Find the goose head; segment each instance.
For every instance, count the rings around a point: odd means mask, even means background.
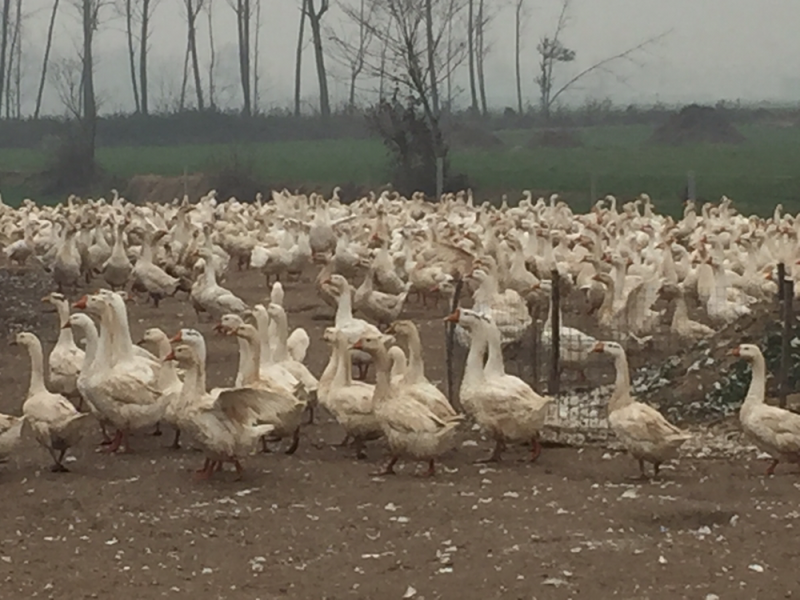
[[[476,329],[482,325],[491,323],[492,320],[490,316],[474,310],[463,308],[459,308],[443,319],[447,322],[457,323],[469,331]]]
[[[238,315],[231,313],[222,316],[219,323],[215,327],[214,329],[219,332],[228,335],[235,335],[237,330],[245,324],[244,320]]]
[[[387,352],[387,346],[395,342],[395,338],[392,336],[381,334],[368,334],[370,335],[362,336],[352,347],[352,349],[363,351],[373,356],[381,352]]]
[[[399,320],[393,322],[386,331],[387,334],[395,336],[400,339],[405,340],[409,339],[414,333],[418,331],[413,321],[409,320]]]
[[[349,287],[349,284],[343,276],[339,274],[333,274],[322,284],[327,286],[334,295],[338,297],[344,294]]]
[[[623,348],[619,343],[611,341],[598,341],[592,349],[592,352],[605,353],[614,356],[624,356],[625,352]]]
[[[740,344],[731,350],[730,354],[736,357],[740,357],[750,361],[762,356],[761,350],[755,344]]]
[[[328,327],[323,331],[322,340],[331,345],[337,342],[338,336],[337,337],[338,330],[334,327]]]
[[[165,340],[169,341],[169,339],[165,332],[159,328],[148,328],[144,333],[141,340],[136,345],[143,345],[148,343],[150,344],[157,345]]]
[[[197,354],[191,346],[186,344],[181,344],[172,349],[170,353],[165,356],[164,361],[177,361],[180,366],[184,367],[199,363],[199,359]]]
[[[85,295],[73,304],[73,308],[86,311],[89,314],[99,317],[103,315],[108,305],[107,299],[98,293],[96,294]]]
[[[14,338],[11,342],[11,345],[29,347],[33,347],[40,343],[37,337],[33,333],[27,332],[19,332]]]

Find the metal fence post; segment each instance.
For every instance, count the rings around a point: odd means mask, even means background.
[[[551,365],[548,389],[550,395],[555,396],[559,394],[560,374],[560,311],[560,278],[557,269],[552,269],[551,274],[552,289],[551,292],[551,323],[552,327],[551,342]]]

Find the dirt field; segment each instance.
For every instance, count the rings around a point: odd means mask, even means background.
[[[159,438],[142,432],[131,440],[135,453],[110,457],[96,453],[93,438],[76,451],[70,474],[51,474],[47,454],[29,440],[0,471],[0,598],[85,598],[314,599],[604,599],[767,599],[799,597],[800,583],[796,567],[800,553],[795,534],[800,478],[791,467],[779,467],[777,476],[763,479],[764,465],[757,461],[682,460],[658,482],[631,485],[625,478],[637,472],[632,458],[602,450],[546,449],[536,464],[524,463],[525,448],[510,451],[506,463],[490,468],[473,464],[490,446],[468,431],[459,450],[445,457],[435,480],[411,478],[412,464],[394,478],[376,479],[368,475],[384,457],[381,446],[369,448],[369,461],[354,461],[351,451],[332,447],[343,434],[324,414],[316,425],[304,429],[300,450],[292,457],[277,453],[248,458],[246,479],[235,483],[230,471],[211,482],[194,482],[190,472],[203,462],[193,450],[166,450],[172,431]],[[210,384],[230,383],[236,367],[236,343],[212,335],[210,323],[199,324],[185,299],[170,299],[158,310],[138,304],[130,308],[134,337],[147,327],[160,326],[171,335],[180,325],[195,326],[208,335]],[[309,363],[315,374],[322,371],[327,353],[319,338],[331,312],[318,301],[310,283],[286,284],[290,325],[307,327],[312,339]],[[28,380],[28,359],[19,348],[2,348],[0,412],[19,414]],[[429,377],[443,380],[444,342],[441,314],[412,308],[407,314],[422,325]],[[260,275],[232,273],[227,284],[253,304],[267,294]],[[56,315],[42,312],[39,333],[48,347],[56,340]]]

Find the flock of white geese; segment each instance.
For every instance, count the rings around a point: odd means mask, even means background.
[[[621,206],[609,195],[585,214],[576,214],[556,196],[535,201],[528,191],[515,207],[474,204],[471,192],[449,194],[433,205],[416,193],[409,199],[387,191],[343,205],[336,189],[331,198],[282,192],[250,202],[219,201],[213,191],[195,202],[137,205],[119,197],[82,200],[74,197],[57,206],[41,206],[27,199],[18,209],[0,203],[0,241],[9,264],[49,270],[57,289],[42,300],[55,305],[60,321],[59,339],[46,357],[38,336],[22,331],[13,340],[30,355],[31,377],[21,416],[0,415],[0,460],[11,456],[26,427],[53,458],[53,471],[66,471],[64,455],[90,431],[101,431],[106,452],[130,450],[130,433],[169,424],[175,428],[175,448],[183,433],[206,458],[196,477],[206,479],[230,462],[241,476],[243,458],[286,438],[290,454],[299,447],[301,428],[312,421],[318,404],[336,419],[360,459],[368,443],[383,439],[391,458],[380,474],[392,474],[398,459],[422,461],[433,476],[437,458],[452,448],[464,421],[474,422],[495,445],[487,461],[498,461],[509,443],[531,443],[533,461],[542,450],[538,440],[550,400],[504,369],[502,347],[521,338],[531,325],[531,305],[547,303],[553,279],[583,298],[599,329],[619,341],[602,341],[560,321],[561,359],[578,368],[592,351],[609,355],[616,365],[616,386],[608,404],[609,424],[645,475],[645,463],[653,464],[654,474],[690,436],[631,395],[625,344],[641,342],[660,328],[689,343],[708,337],[776,295],[775,266],[783,262],[788,277],[800,277],[800,221],[777,207],[771,220],[739,215],[726,197],[717,205],[687,203],[681,221],[656,213],[647,194]],[[197,313],[197,323],[207,320],[239,345],[238,372],[230,387],[207,389],[205,336],[194,326],[168,333],[152,327],[135,344],[129,327],[127,303],[140,295],[154,302],[185,296]],[[400,319],[406,302],[437,305],[442,296],[451,302],[460,280],[472,296],[471,307],[442,311],[455,330],[457,342],[469,348],[459,394],[461,414],[425,375],[422,336],[414,321]],[[739,415],[744,431],[773,458],[768,473],[781,461],[800,463],[800,416],[765,403],[765,363],[758,346],[742,344],[731,351],[752,363],[753,380]],[[307,271],[317,264],[316,292],[335,309],[334,324],[313,341],[303,328],[289,329],[282,283]],[[223,284],[231,263],[266,276],[265,303],[250,306]],[[329,362],[317,376],[305,364],[309,344],[322,342],[330,348]],[[545,344],[552,335],[552,309],[542,329]],[[78,289],[91,284],[102,289],[82,296]],[[365,381],[370,366],[375,369],[375,384]],[[700,316],[691,321],[688,306]]]

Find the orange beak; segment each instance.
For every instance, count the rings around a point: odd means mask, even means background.
[[[603,352],[604,350],[604,343],[602,342],[597,342],[593,348],[592,352]]]
[[[71,324],[68,320],[62,327],[61,329],[71,329]]]
[[[460,319],[460,311],[461,310],[457,309],[455,311],[446,317],[444,319],[445,322],[449,322],[458,323]]]
[[[182,333],[180,330],[174,337],[170,339],[170,343],[178,343],[183,341],[182,338]]]
[[[363,345],[362,340],[358,340],[352,347],[352,349],[361,350],[363,349]]]
[[[741,347],[737,346],[730,351],[730,355],[737,357],[741,356],[740,355],[740,348]]]
[[[78,301],[73,304],[73,308],[78,309],[82,309],[80,310],[86,309],[88,297],[84,294]]]
[[[163,363],[164,362],[172,360],[176,360],[176,358],[174,354],[174,351],[172,351],[163,359]]]

